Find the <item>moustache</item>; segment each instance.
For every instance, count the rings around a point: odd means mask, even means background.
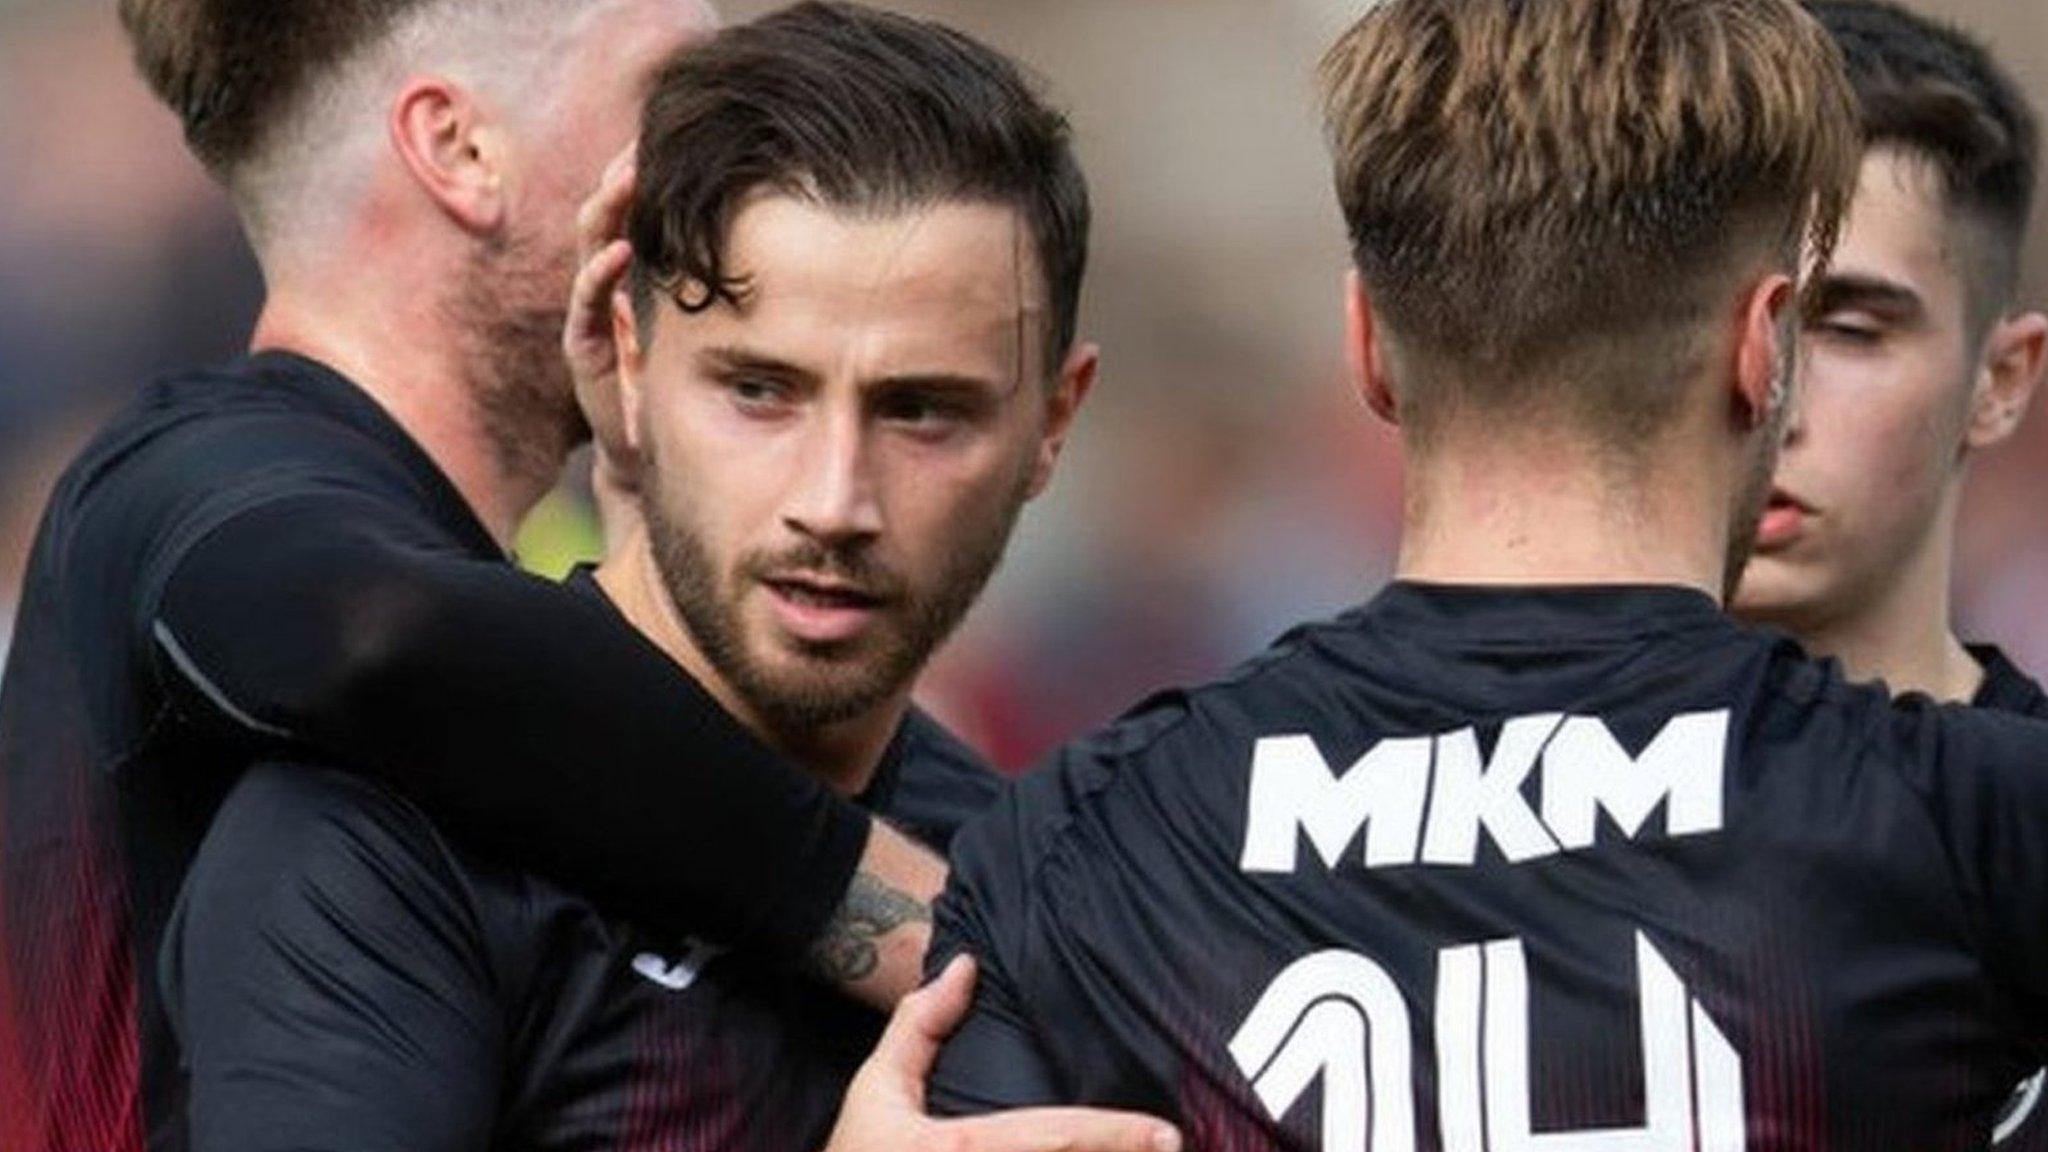
[[[742,574],[755,582],[795,582],[825,586],[844,593],[879,602],[893,602],[907,597],[908,581],[876,559],[863,547],[834,547],[819,541],[807,540],[785,549],[752,554],[742,565]]]

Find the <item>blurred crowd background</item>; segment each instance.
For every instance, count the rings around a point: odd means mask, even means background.
[[[1216,675],[1300,619],[1327,614],[1367,597],[1391,573],[1401,497],[1399,448],[1344,387],[1338,297],[1345,249],[1313,108],[1312,64],[1362,0],[913,0],[889,6],[950,21],[1029,62],[1072,116],[1097,201],[1097,230],[1083,328],[1104,346],[1104,371],[1053,491],[1033,509],[989,595],[928,676],[926,701],[1004,765],[1018,768],[1061,739],[1112,717],[1156,687]],[[109,0],[0,0],[0,649],[4,646],[25,554],[50,481],[98,419],[156,371],[236,354],[243,344],[262,286],[224,201],[183,151],[172,117],[153,103],[130,67]],[[2048,416],[2040,403],[2019,441],[1977,465],[1966,521],[1960,609],[1968,635],[1999,641],[2030,671],[2048,673]],[[1960,22],[1988,40],[2048,114],[2048,5],[2038,0],[1924,0],[1918,7]],[[600,544],[575,467],[522,535],[521,557],[536,570],[556,573]],[[2026,300],[2048,305],[2048,239],[2037,225],[2027,263]],[[769,0],[725,0],[726,15],[741,20],[778,6]]]

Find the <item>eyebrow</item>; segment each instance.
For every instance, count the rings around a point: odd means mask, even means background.
[[[1855,274],[1830,274],[1823,279],[1815,296],[1814,313],[1821,314],[1848,307],[1865,309],[1903,318],[1918,316],[1926,309],[1920,294],[1904,284],[1883,277]]]
[[[871,382],[871,386],[880,389],[905,390],[926,390],[938,392],[969,392],[1008,395],[1008,391],[995,381],[967,375],[948,373],[910,373],[883,377]]]
[[[816,374],[800,366],[772,356],[733,346],[720,346],[703,349],[696,355],[700,365],[709,371],[739,372],[748,371],[811,382],[816,382],[818,378]]]
[[[704,349],[697,354],[700,364],[706,372],[753,372],[776,377],[811,386],[821,384],[821,377],[813,371],[769,355],[734,346],[721,346]],[[999,382],[967,374],[942,372],[911,372],[863,381],[863,386],[873,388],[942,390],[1008,393]]]

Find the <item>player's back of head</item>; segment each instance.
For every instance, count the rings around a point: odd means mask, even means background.
[[[364,156],[382,141],[389,101],[383,94],[415,70],[432,69],[488,91],[508,103],[546,97],[557,78],[546,70],[584,18],[605,6],[595,0],[119,0],[119,14],[139,70],[151,88],[179,119],[187,144],[206,169],[236,197],[260,250],[270,237],[322,208],[307,191],[351,188],[363,182]]]
[[[856,5],[814,0],[722,32],[705,46],[679,55],[658,81],[643,120],[638,199],[627,230],[637,256],[632,285],[644,322],[655,291],[665,291],[694,311],[744,294],[744,276],[728,266],[724,252],[733,220],[752,195],[766,190],[857,214],[903,212],[949,200],[1013,207],[1026,227],[1049,313],[1043,326],[1049,373],[1073,341],[1087,249],[1091,205],[1065,117],[1045,103],[1019,67],[1001,53],[944,26]]]
[[[405,17],[436,4],[439,0],[325,0],[316,4],[267,2],[263,0],[119,0],[120,18],[130,37],[137,63],[150,86],[179,118],[189,146],[209,170],[222,177],[234,172],[262,147],[284,108],[303,98],[316,79],[388,33]]]
[[[1854,185],[1857,145],[1850,93],[1829,38],[1795,4],[1777,0],[1391,0],[1370,10],[1328,53],[1320,70],[1338,191],[1356,264],[1390,340],[1407,352],[1402,426],[1423,439],[1444,412],[1507,406],[1566,417],[1612,444],[1639,442],[1675,409],[1706,332],[1742,280],[1761,269],[1791,270],[1810,228],[1824,251]]]
[[[1855,92],[1867,146],[1900,150],[1930,166],[1948,207],[1984,230],[1971,287],[1981,314],[1991,312],[2008,300],[2018,278],[2020,249],[2030,214],[2038,164],[2038,124],[2023,92],[1983,46],[1962,31],[1883,0],[1811,0],[1809,10],[1837,42]]]

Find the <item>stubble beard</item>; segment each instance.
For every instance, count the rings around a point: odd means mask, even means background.
[[[573,382],[561,348],[569,279],[534,255],[540,245],[515,240],[494,243],[472,260],[461,277],[452,305],[458,327],[469,343],[469,360],[477,366],[474,402],[496,464],[504,475],[552,482],[573,447],[588,437],[589,429],[575,400]]]
[[[746,554],[722,573],[692,515],[693,497],[671,494],[654,453],[643,458],[647,474],[641,502],[654,559],[669,597],[706,662],[775,732],[800,738],[822,727],[855,719],[888,702],[917,677],[935,649],[952,633],[999,565],[1025,501],[1028,479],[951,551],[946,566],[927,591],[914,589],[899,575],[882,567],[866,550],[834,549],[814,540],[801,540],[784,550]],[[851,646],[784,647],[776,668],[749,642],[741,602],[766,576],[793,572],[823,575],[884,593],[887,601],[879,628]]]

